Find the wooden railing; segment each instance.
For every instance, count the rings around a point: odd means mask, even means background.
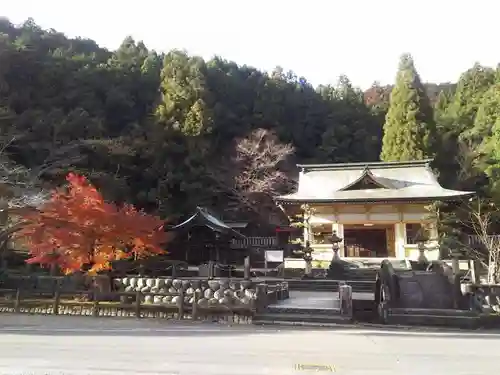
[[[467,244],[470,246],[482,246],[484,245],[482,240],[480,236],[476,235],[467,235],[466,238]],[[488,240],[492,240],[494,241],[498,244],[500,244],[500,235],[490,235],[489,237],[488,235]]]
[[[278,246],[278,239],[275,237],[248,237],[244,239],[233,239],[231,243],[231,247],[239,249],[242,248],[258,247],[265,248],[273,248]]]

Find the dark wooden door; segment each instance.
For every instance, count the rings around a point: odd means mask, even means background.
[[[344,242],[347,252],[346,256],[371,257],[387,257],[388,255],[387,238],[386,229],[366,229],[344,229]]]

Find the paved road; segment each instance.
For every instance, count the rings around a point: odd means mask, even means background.
[[[203,323],[180,323],[145,320],[100,318],[0,315],[0,374],[17,375],[59,375],[66,374],[99,375],[155,374],[170,375],[281,375],[314,373],[294,368],[298,364],[335,366],[335,374],[383,375],[402,374],[477,375],[498,373],[498,349],[500,345],[500,333],[479,333],[389,330],[346,328],[331,330],[296,328],[277,329],[248,326],[225,326]],[[320,371],[315,374],[331,373]]]

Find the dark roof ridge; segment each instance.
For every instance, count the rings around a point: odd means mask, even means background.
[[[364,162],[346,163],[324,164],[297,164],[297,168],[301,168],[304,170],[334,170],[357,169],[361,170],[366,169],[398,168],[418,167],[427,166],[434,160],[432,159],[424,159],[422,160],[401,161],[379,162]]]
[[[379,181],[377,177],[373,175],[369,167],[367,165],[363,170],[361,174],[357,179],[343,187],[338,191],[344,191],[349,189],[353,186],[357,184],[361,181],[366,177],[367,177],[376,185],[381,188],[383,188],[390,189],[394,187],[390,187],[383,183]]]

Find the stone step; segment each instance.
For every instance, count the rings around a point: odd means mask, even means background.
[[[348,272],[343,275],[346,280],[361,281],[376,281],[376,273],[364,274],[359,274],[355,272]]]
[[[345,325],[349,324],[350,325],[354,323],[350,322],[319,322],[321,323],[313,322],[289,321],[258,321],[254,320],[252,324],[258,325],[265,326],[263,325],[270,326],[268,325],[287,326],[312,327],[332,328],[336,328],[340,325]]]
[[[352,322],[338,321],[340,322],[321,322],[295,321],[260,321],[254,320],[252,324],[258,325],[265,326],[263,325],[270,326],[268,325],[287,326],[312,327],[336,328],[340,325],[353,324]]]
[[[270,306],[266,309],[266,313],[275,314],[281,314],[310,315],[333,315],[340,314],[340,308],[328,308],[328,309],[300,307],[286,306]]]
[[[476,312],[468,310],[452,309],[423,308],[389,308],[388,313],[394,315],[408,315],[431,316],[459,317],[477,317],[478,315]]]
[[[448,327],[469,328],[477,328],[480,324],[480,316],[473,312],[464,310],[446,309],[389,309],[386,323],[392,325],[396,324],[403,325],[444,326]]]
[[[338,324],[344,324],[352,322],[352,318],[340,315],[339,313],[335,314],[324,314],[316,313],[312,314],[308,313],[269,313],[257,314],[253,319],[253,324],[259,325],[266,324],[298,325],[315,325],[326,326]]]
[[[374,299],[373,300],[361,299],[355,299],[357,298],[353,299],[353,309],[359,311],[372,311],[376,310],[376,305]]]
[[[422,315],[390,315],[387,320],[387,324],[392,325],[409,325],[428,326],[449,327],[466,328],[473,329],[479,327],[480,323],[480,319],[476,317],[470,317],[464,316],[460,317],[440,316],[434,316],[430,315],[426,316]]]
[[[349,285],[352,286],[353,292],[374,292],[375,288],[375,281],[365,281],[343,280],[287,280],[289,288],[289,290],[302,291],[326,291],[337,292],[338,290],[339,283],[344,282]]]
[[[377,273],[379,269],[369,268],[345,268],[332,271],[331,276],[335,277],[344,278],[352,280],[368,280],[375,281]]]

